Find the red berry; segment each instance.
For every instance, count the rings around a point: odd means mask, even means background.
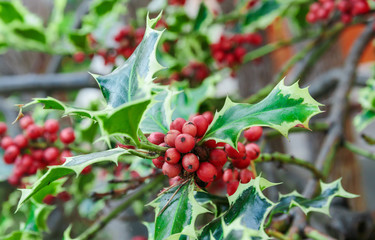
[[[195,140],[191,135],[187,134],[181,134],[179,135],[178,135],[175,141],[175,146],[178,151],[182,153],[187,153],[191,151],[194,148],[195,144]]]
[[[21,134],[17,135],[14,139],[14,143],[21,149],[26,148],[28,144],[28,140],[24,135]]]
[[[233,166],[239,169],[243,169],[247,168],[250,164],[250,158],[248,157],[244,157],[242,158],[238,158],[232,159],[232,162]]]
[[[171,178],[178,176],[180,174],[182,167],[180,164],[170,164],[166,162],[163,165],[162,170],[163,174]]]
[[[316,14],[312,12],[309,12],[306,16],[306,21],[310,23],[315,23],[317,20]]]
[[[186,120],[182,118],[178,118],[173,121],[172,122],[170,125],[170,130],[178,130],[176,131],[182,132],[182,128],[186,121]]]
[[[42,136],[43,134],[43,128],[34,124],[30,124],[27,128],[26,130],[26,134],[28,138],[34,140]]]
[[[33,160],[31,156],[27,154],[24,154],[21,159],[21,163],[23,168],[26,170],[28,170],[33,164]]]
[[[7,164],[13,164],[20,152],[18,147],[14,145],[11,145],[5,150],[3,158],[4,158],[4,162]]]
[[[165,152],[165,156],[164,160],[169,163],[171,164],[175,164],[179,162],[181,157],[181,155],[177,150],[176,148],[170,148]]]
[[[11,137],[7,136],[6,135],[3,139],[2,137],[1,144],[1,148],[6,149],[10,146],[14,144],[13,139]]]
[[[43,159],[43,150],[39,149],[32,149],[31,152],[31,157],[36,161],[41,162]]]
[[[197,133],[197,128],[193,122],[189,121],[190,122],[187,122],[183,125],[182,129],[182,133],[185,133],[191,135],[193,137],[195,137]]]
[[[239,181],[237,180],[233,180],[227,184],[227,192],[229,196],[233,195],[236,191],[239,185]]]
[[[43,154],[43,158],[46,163],[51,163],[57,160],[57,159],[59,155],[59,150],[55,147],[48,147],[48,148],[44,150]]]
[[[246,152],[245,149],[244,145],[240,142],[239,141],[237,145],[238,151],[234,148],[228,144],[227,145],[226,143],[224,148],[226,153],[227,153],[228,157],[233,158],[242,158],[244,157]]]
[[[258,157],[260,153],[260,149],[258,145],[254,143],[250,143],[245,146],[247,158],[251,159],[249,160],[254,160]]]
[[[164,142],[171,147],[175,147],[175,141],[177,137],[178,136],[182,133],[181,132],[177,130],[170,130],[164,138]]]
[[[208,123],[207,119],[201,115],[195,116],[192,120],[197,128],[197,137],[202,137],[206,132],[209,124]]]
[[[244,169],[240,171],[240,177],[241,183],[246,183],[250,182],[250,180],[255,178],[255,177],[252,171],[251,171],[247,169]]]
[[[66,191],[62,191],[64,192],[60,192],[57,196],[57,198],[63,201],[64,202],[66,202],[70,200],[71,199],[71,195]]]
[[[14,186],[18,186],[20,184],[20,180],[22,180],[17,176],[13,174],[10,176],[9,176],[8,180],[9,184],[13,185]]]
[[[82,170],[81,174],[84,175],[91,173],[92,169],[91,165],[90,165],[86,167]]]
[[[204,144],[207,148],[216,148],[217,146],[216,141],[212,139],[205,141]]]
[[[210,182],[214,181],[217,175],[217,171],[215,167],[215,166],[210,163],[206,162],[202,162],[199,167],[197,171],[197,174],[198,178],[204,182]]]
[[[244,136],[247,140],[251,142],[259,140],[260,136],[261,137],[263,132],[262,127],[258,126],[254,126],[244,131]]]
[[[159,169],[162,169],[164,162],[164,157],[162,156],[157,157],[159,158],[152,159],[152,161],[155,167]]]
[[[133,240],[147,240],[147,237],[141,236],[136,236],[131,239]]]
[[[232,169],[226,169],[223,174],[223,181],[228,183],[229,182],[232,180],[233,180],[233,173]]]
[[[45,122],[44,127],[45,131],[49,133],[56,133],[59,129],[59,122],[55,119],[49,119]]]
[[[214,166],[219,167],[223,167],[224,165],[227,161],[227,157],[225,151],[224,151],[220,149],[214,149],[210,151],[209,160],[209,162],[213,164]]]
[[[49,194],[45,196],[43,200],[43,204],[44,203],[48,205],[53,205],[56,201],[56,197],[50,194]]]
[[[74,142],[75,138],[75,134],[73,128],[70,127],[68,128],[63,129],[60,133],[60,140],[65,144],[69,144],[73,142]]]
[[[156,145],[158,145],[164,142],[164,140],[165,134],[164,134],[160,132],[154,132],[152,133],[151,133],[147,139],[152,143]]]
[[[74,53],[73,57],[74,61],[78,63],[82,63],[85,59],[85,54],[82,52],[77,52],[75,53]]]
[[[199,167],[199,161],[198,157],[194,154],[193,153],[189,153],[185,155],[182,160],[182,165],[184,169],[188,172],[196,172]]]
[[[72,157],[73,156],[70,150],[64,150],[60,155],[60,163],[62,164],[66,162],[66,158],[68,157]]]
[[[58,139],[58,135],[55,133],[50,133],[46,132],[44,135],[44,138],[49,142],[53,143]]]
[[[182,180],[179,176],[175,176],[177,177],[171,178],[169,180],[169,184],[170,186],[175,185],[176,185]]]
[[[7,130],[7,126],[6,123],[2,122],[0,122],[0,135],[1,135],[5,134]]]
[[[20,119],[20,123],[19,123],[21,128],[25,130],[26,130],[28,126],[34,123],[34,122],[31,116],[27,115],[25,116]]]
[[[208,111],[207,111],[202,114],[203,118],[204,116],[208,122],[208,124],[212,124],[211,123],[213,120],[214,116],[212,112]]]

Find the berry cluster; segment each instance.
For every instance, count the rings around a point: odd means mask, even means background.
[[[58,200],[63,201],[61,202],[66,202],[70,200],[71,199],[71,195],[66,191],[64,191],[59,193],[55,196],[51,194],[46,195],[43,200],[43,204],[44,203],[48,205],[52,205],[56,204]]]
[[[219,67],[225,67],[227,66],[233,69],[239,65],[243,62],[243,58],[247,52],[246,45],[254,45],[256,46],[262,44],[262,38],[260,34],[254,33],[248,34],[236,34],[232,36],[228,36],[222,35],[218,43],[211,44],[211,49],[212,55],[216,62],[218,63]]]
[[[14,164],[13,174],[8,179],[9,183],[16,186],[21,184],[22,177],[35,174],[38,169],[43,169],[50,165],[59,165],[65,162],[65,157],[71,157],[72,155],[67,145],[75,141],[75,134],[72,128],[69,127],[61,130],[59,134],[58,133],[60,127],[58,121],[54,119],[49,119],[45,121],[44,126],[39,126],[35,124],[33,118],[30,116],[25,116],[19,120],[20,127],[24,130],[23,134],[20,134],[13,138],[6,135],[7,127],[6,123],[0,122],[1,148],[5,150],[3,159],[6,164]],[[58,138],[66,147],[61,151],[55,144]]]
[[[339,0],[336,4],[335,0],[320,0],[310,5],[308,14],[306,16],[306,20],[310,23],[314,23],[318,21],[322,21],[327,19],[331,16],[336,8],[341,13],[341,21],[344,23],[350,23],[353,17],[359,15],[367,13],[370,11],[370,6],[366,0]]]
[[[205,63],[197,62],[191,62],[191,63],[183,68],[180,73],[176,72],[171,75],[170,80],[171,81],[176,81],[185,80],[187,79],[193,86],[194,84],[195,83],[200,83],[206,78],[210,75],[210,71],[208,67]]]
[[[142,40],[146,29],[142,28],[135,29],[131,26],[126,26],[121,28],[118,33],[114,36],[114,40],[118,45],[114,48],[94,50],[94,52],[100,56],[104,59],[104,64],[106,65],[110,64],[114,64],[118,56],[122,56],[126,58],[129,58],[135,50],[136,48]],[[82,52],[78,52],[73,55],[74,60],[79,63],[83,62],[86,58],[86,54]],[[97,45],[96,40],[89,34],[90,45],[93,49]],[[94,55],[90,54],[88,55],[90,58]]]
[[[176,119],[170,124],[170,129],[166,135],[162,133],[158,132],[151,133],[147,138],[151,143],[162,146],[168,147],[164,154],[152,160],[156,168],[162,169],[163,173],[170,178],[170,184],[174,184],[184,179],[194,177],[197,185],[201,187],[208,187],[212,182],[222,179],[228,184],[227,191],[230,195],[234,193],[240,181],[243,183],[249,182],[254,176],[252,172],[247,169],[252,161],[258,157],[260,153],[259,147],[254,143],[250,143],[245,145],[238,141],[238,150],[229,145],[222,142],[217,143],[213,140],[202,142],[200,140],[204,135],[213,119],[213,114],[210,112],[206,112],[201,115],[194,115],[187,121],[181,118]],[[249,141],[256,141],[262,136],[262,127],[252,127],[244,132],[245,138]],[[224,172],[223,176],[223,168],[228,168]],[[230,163],[226,164],[229,158]]]

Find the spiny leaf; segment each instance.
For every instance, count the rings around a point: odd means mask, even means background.
[[[290,209],[296,206],[300,208],[306,214],[313,212],[320,212],[329,215],[329,208],[332,201],[335,197],[354,198],[359,196],[357,195],[346,192],[343,188],[341,184],[341,178],[335,181],[327,184],[320,181],[321,193],[312,199],[307,199],[295,191],[289,194],[284,195],[280,194],[278,203],[271,212],[270,217],[278,213],[288,213]]]
[[[264,196],[261,189],[273,185],[268,182],[262,181],[262,177],[258,177],[246,184],[240,184],[235,194],[228,197],[230,205],[229,210],[219,217],[214,220],[203,228],[199,237],[199,239],[206,240],[216,239],[215,240],[228,239],[234,235],[238,237],[235,239],[248,239],[255,236],[258,237],[267,238],[267,236],[263,229],[265,220],[267,216],[272,209],[274,205],[271,201]]]
[[[214,119],[202,140],[202,142],[209,139],[213,139],[219,142],[225,142],[236,148],[238,139],[243,130],[252,126],[267,126],[275,129],[285,136],[292,127],[298,126],[303,127],[308,129],[308,123],[311,117],[321,112],[319,108],[320,104],[313,99],[309,94],[307,88],[300,89],[297,82],[291,86],[285,86],[282,80],[263,101],[253,105],[244,103],[234,103],[228,97],[222,110],[214,115]]]
[[[358,100],[363,110],[354,119],[354,124],[358,131],[361,131],[372,122],[375,120],[375,78],[370,78],[367,82],[367,86],[361,89],[359,93],[359,98]]]
[[[156,58],[156,48],[162,33],[161,31],[157,31],[152,28],[160,18],[161,14],[155,19],[148,19],[145,34],[142,41],[127,61],[111,73],[103,76],[93,75],[96,79],[103,94],[109,106],[114,107],[142,98],[149,96],[153,85],[152,80],[155,73],[163,68],[158,62]]]
[[[68,157],[66,161],[63,165],[50,167],[46,173],[36,182],[33,185],[31,189],[20,189],[22,194],[20,199],[18,203],[17,210],[31,197],[46,187],[53,182],[60,178],[74,173],[78,176],[82,171],[86,167],[92,164],[102,162],[111,161],[117,164],[119,157],[124,155],[129,154],[127,150],[120,148],[110,150],[83,155],[76,156],[72,157]]]
[[[141,122],[141,127],[142,132],[146,134],[154,132],[158,132],[167,133],[172,118],[171,99],[174,93],[166,89],[157,93],[152,104],[151,103],[146,111],[144,117]]]
[[[148,205],[155,207],[155,215],[156,213],[155,223],[148,225],[150,233],[149,235],[155,240],[174,239],[178,239],[182,236],[188,236],[194,239],[197,239],[195,225],[196,218],[201,214],[208,212],[208,210],[202,207],[194,198],[194,183],[191,181],[181,186],[177,186],[160,196]],[[160,212],[166,205],[173,195],[173,198],[162,212]],[[174,195],[177,190],[179,191]]]

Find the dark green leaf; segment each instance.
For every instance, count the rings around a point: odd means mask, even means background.
[[[197,17],[195,19],[194,25],[193,29],[196,31],[200,30],[212,21],[213,17],[211,13],[203,1],[200,5],[200,6]]]
[[[321,112],[319,108],[320,104],[313,99],[309,94],[307,88],[300,89],[298,83],[286,87],[282,80],[263,101],[253,105],[242,103],[234,103],[228,97],[224,106],[220,112],[216,113],[214,119],[202,140],[214,139],[220,142],[225,142],[236,148],[238,139],[243,130],[252,126],[267,126],[275,129],[285,136],[288,134],[289,129],[296,126],[308,128],[308,123],[311,117]]]
[[[76,32],[73,32],[69,33],[69,39],[74,46],[78,49],[82,51],[88,49],[89,44],[88,41],[87,37],[87,33]]]
[[[17,27],[13,28],[13,32],[19,37],[24,39],[24,41],[34,41],[39,43],[40,44],[45,45],[47,42],[46,37],[43,31],[40,29],[34,27],[28,26]]]
[[[0,1],[0,18],[4,23],[8,24],[14,21],[18,21],[23,22],[24,20],[23,16],[22,15],[17,9],[17,8],[14,3],[13,3],[9,1]]]
[[[358,131],[361,131],[372,122],[375,120],[375,78],[370,78],[367,82],[367,86],[361,89],[359,93],[359,98],[358,100],[361,105],[362,109],[362,112],[357,115],[354,120],[354,124]],[[375,74],[375,70],[374,68],[374,72]]]
[[[117,1],[115,0],[104,0],[99,1],[95,1],[93,6],[92,9],[98,16],[102,16],[110,12],[111,12]]]

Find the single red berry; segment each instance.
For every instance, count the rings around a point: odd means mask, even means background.
[[[236,158],[232,159],[232,162],[233,166],[239,169],[243,169],[248,167],[250,164],[250,158],[248,157],[244,157],[242,158]]]
[[[252,171],[251,171],[247,169],[242,169],[240,172],[240,177],[241,183],[246,183],[250,182],[251,179],[255,179],[255,177]]]
[[[187,134],[181,134],[179,135],[178,135],[175,141],[175,146],[177,150],[181,153],[187,153],[191,151],[194,148],[195,144],[195,140],[191,135]]]
[[[169,184],[170,186],[175,185],[176,185],[182,180],[181,177],[177,176],[173,178],[169,178]]]
[[[20,119],[20,123],[19,123],[21,128],[25,130],[26,130],[28,126],[34,123],[34,122],[31,116],[27,115],[25,116]]]
[[[56,197],[50,194],[49,194],[45,196],[43,200],[43,204],[44,203],[48,205],[53,205],[56,201]]]
[[[28,144],[28,140],[24,135],[20,134],[18,135],[14,138],[14,142],[16,146],[17,145],[20,149],[26,148]]]
[[[199,167],[197,171],[197,174],[198,178],[204,182],[210,182],[214,181],[217,175],[217,171],[215,167],[215,166],[210,163],[206,162],[202,162]]]
[[[178,118],[173,121],[172,122],[170,125],[170,130],[178,130],[176,131],[182,132],[182,128],[186,121],[186,120],[182,118]]]
[[[59,129],[59,122],[55,119],[49,119],[45,122],[44,127],[45,131],[49,133],[56,133]]]
[[[170,148],[165,152],[165,156],[164,160],[170,164],[175,164],[179,162],[181,157],[180,151],[179,153],[176,148]]]
[[[82,170],[81,174],[84,175],[91,173],[92,169],[91,165],[90,165],[86,167]]]
[[[7,130],[7,126],[6,123],[2,122],[0,122],[0,135],[4,135],[5,134]]]
[[[36,173],[38,169],[37,165],[33,163],[28,169],[27,173],[30,175],[36,174]]]
[[[147,139],[152,143],[156,145],[158,145],[164,142],[164,140],[165,134],[164,134],[160,132],[154,132],[152,133],[151,133]]]
[[[34,140],[42,136],[44,131],[43,132],[43,128],[39,126],[34,124],[30,124],[27,128],[26,130],[26,134],[28,138]]]
[[[260,153],[260,149],[258,145],[254,143],[250,143],[245,146],[247,158],[251,159],[249,160],[253,160],[257,159]]]
[[[44,137],[48,142],[53,143],[58,139],[58,137],[57,133],[50,133],[46,132],[45,134],[44,132]]]
[[[227,161],[227,157],[225,151],[224,151],[220,149],[214,149],[210,151],[209,158],[209,162],[213,164],[214,166],[219,167],[223,167],[224,165]]]
[[[43,150],[41,149],[32,149],[31,152],[31,157],[35,160],[33,161],[42,162],[43,158]]]
[[[244,131],[244,136],[248,141],[253,142],[259,140],[259,139],[262,135],[263,132],[262,127],[258,126],[254,126]]]
[[[229,182],[232,180],[233,180],[233,173],[232,169],[226,169],[223,174],[223,181],[228,183]]]
[[[166,162],[163,165],[162,170],[163,174],[171,178],[178,176],[180,173],[182,168],[181,164],[170,164]]]
[[[159,158],[152,159],[152,161],[155,167],[159,169],[162,169],[164,162],[164,157],[162,156],[157,157]]]
[[[175,141],[177,137],[178,136],[182,133],[181,132],[177,130],[170,130],[164,138],[164,142],[171,147],[175,147]]]
[[[24,154],[21,159],[21,163],[23,168],[26,170],[28,170],[33,164],[33,157],[32,159],[31,155],[27,154]]]
[[[207,119],[201,115],[195,116],[192,120],[197,128],[197,137],[202,137],[206,132],[209,124],[208,123]]]
[[[239,185],[239,181],[237,180],[233,180],[227,184],[227,192],[229,196],[233,195],[236,191]]]
[[[65,191],[58,193],[57,198],[63,201],[64,202],[66,202],[70,200],[71,199],[71,195],[66,191]]]
[[[13,186],[18,186],[20,184],[21,180],[19,177],[13,174],[9,176],[8,180],[9,184],[11,184]]]
[[[207,111],[202,114],[203,118],[204,116],[208,122],[208,124],[212,124],[211,123],[213,120],[214,116],[212,112],[208,111]]]
[[[48,147],[48,148],[44,150],[43,155],[43,160],[47,163],[51,163],[57,160],[57,159],[59,155],[59,150],[55,147]]]
[[[193,153],[189,153],[185,155],[182,160],[182,165],[184,169],[188,172],[196,172],[199,167],[199,161],[198,157],[194,154]]]
[[[217,146],[216,141],[212,139],[205,141],[204,144],[207,148],[216,148]]]
[[[197,133],[197,128],[193,122],[189,121],[185,123],[182,128],[182,133],[185,133],[191,135],[193,137],[195,137]]]
[[[75,53],[74,53],[73,57],[74,61],[78,63],[82,63],[85,59],[85,54],[82,52],[77,52]]]
[[[310,23],[315,23],[317,21],[317,17],[315,13],[311,12],[309,12],[306,16],[306,21]]]
[[[70,150],[63,150],[61,154],[60,155],[60,163],[62,164],[66,162],[66,158],[68,157],[72,157],[73,156]]]
[[[14,145],[11,145],[5,150],[3,158],[4,158],[4,162],[7,164],[11,164],[15,162],[16,159],[20,152],[18,147]]]
[[[245,149],[244,145],[240,142],[238,142],[237,147],[238,151],[234,148],[228,144],[225,144],[225,149],[224,147],[226,154],[227,152],[228,157],[233,158],[242,158],[244,157],[246,152]]]
[[[6,149],[10,146],[13,145],[14,145],[13,139],[11,137],[7,136],[6,135],[3,139],[2,137],[1,144],[1,148]]]
[[[131,239],[134,240],[147,240],[147,237],[141,236],[135,236]]]
[[[73,142],[74,142],[75,138],[75,134],[73,128],[69,127],[64,129],[60,132],[60,140],[65,144],[69,144]]]

